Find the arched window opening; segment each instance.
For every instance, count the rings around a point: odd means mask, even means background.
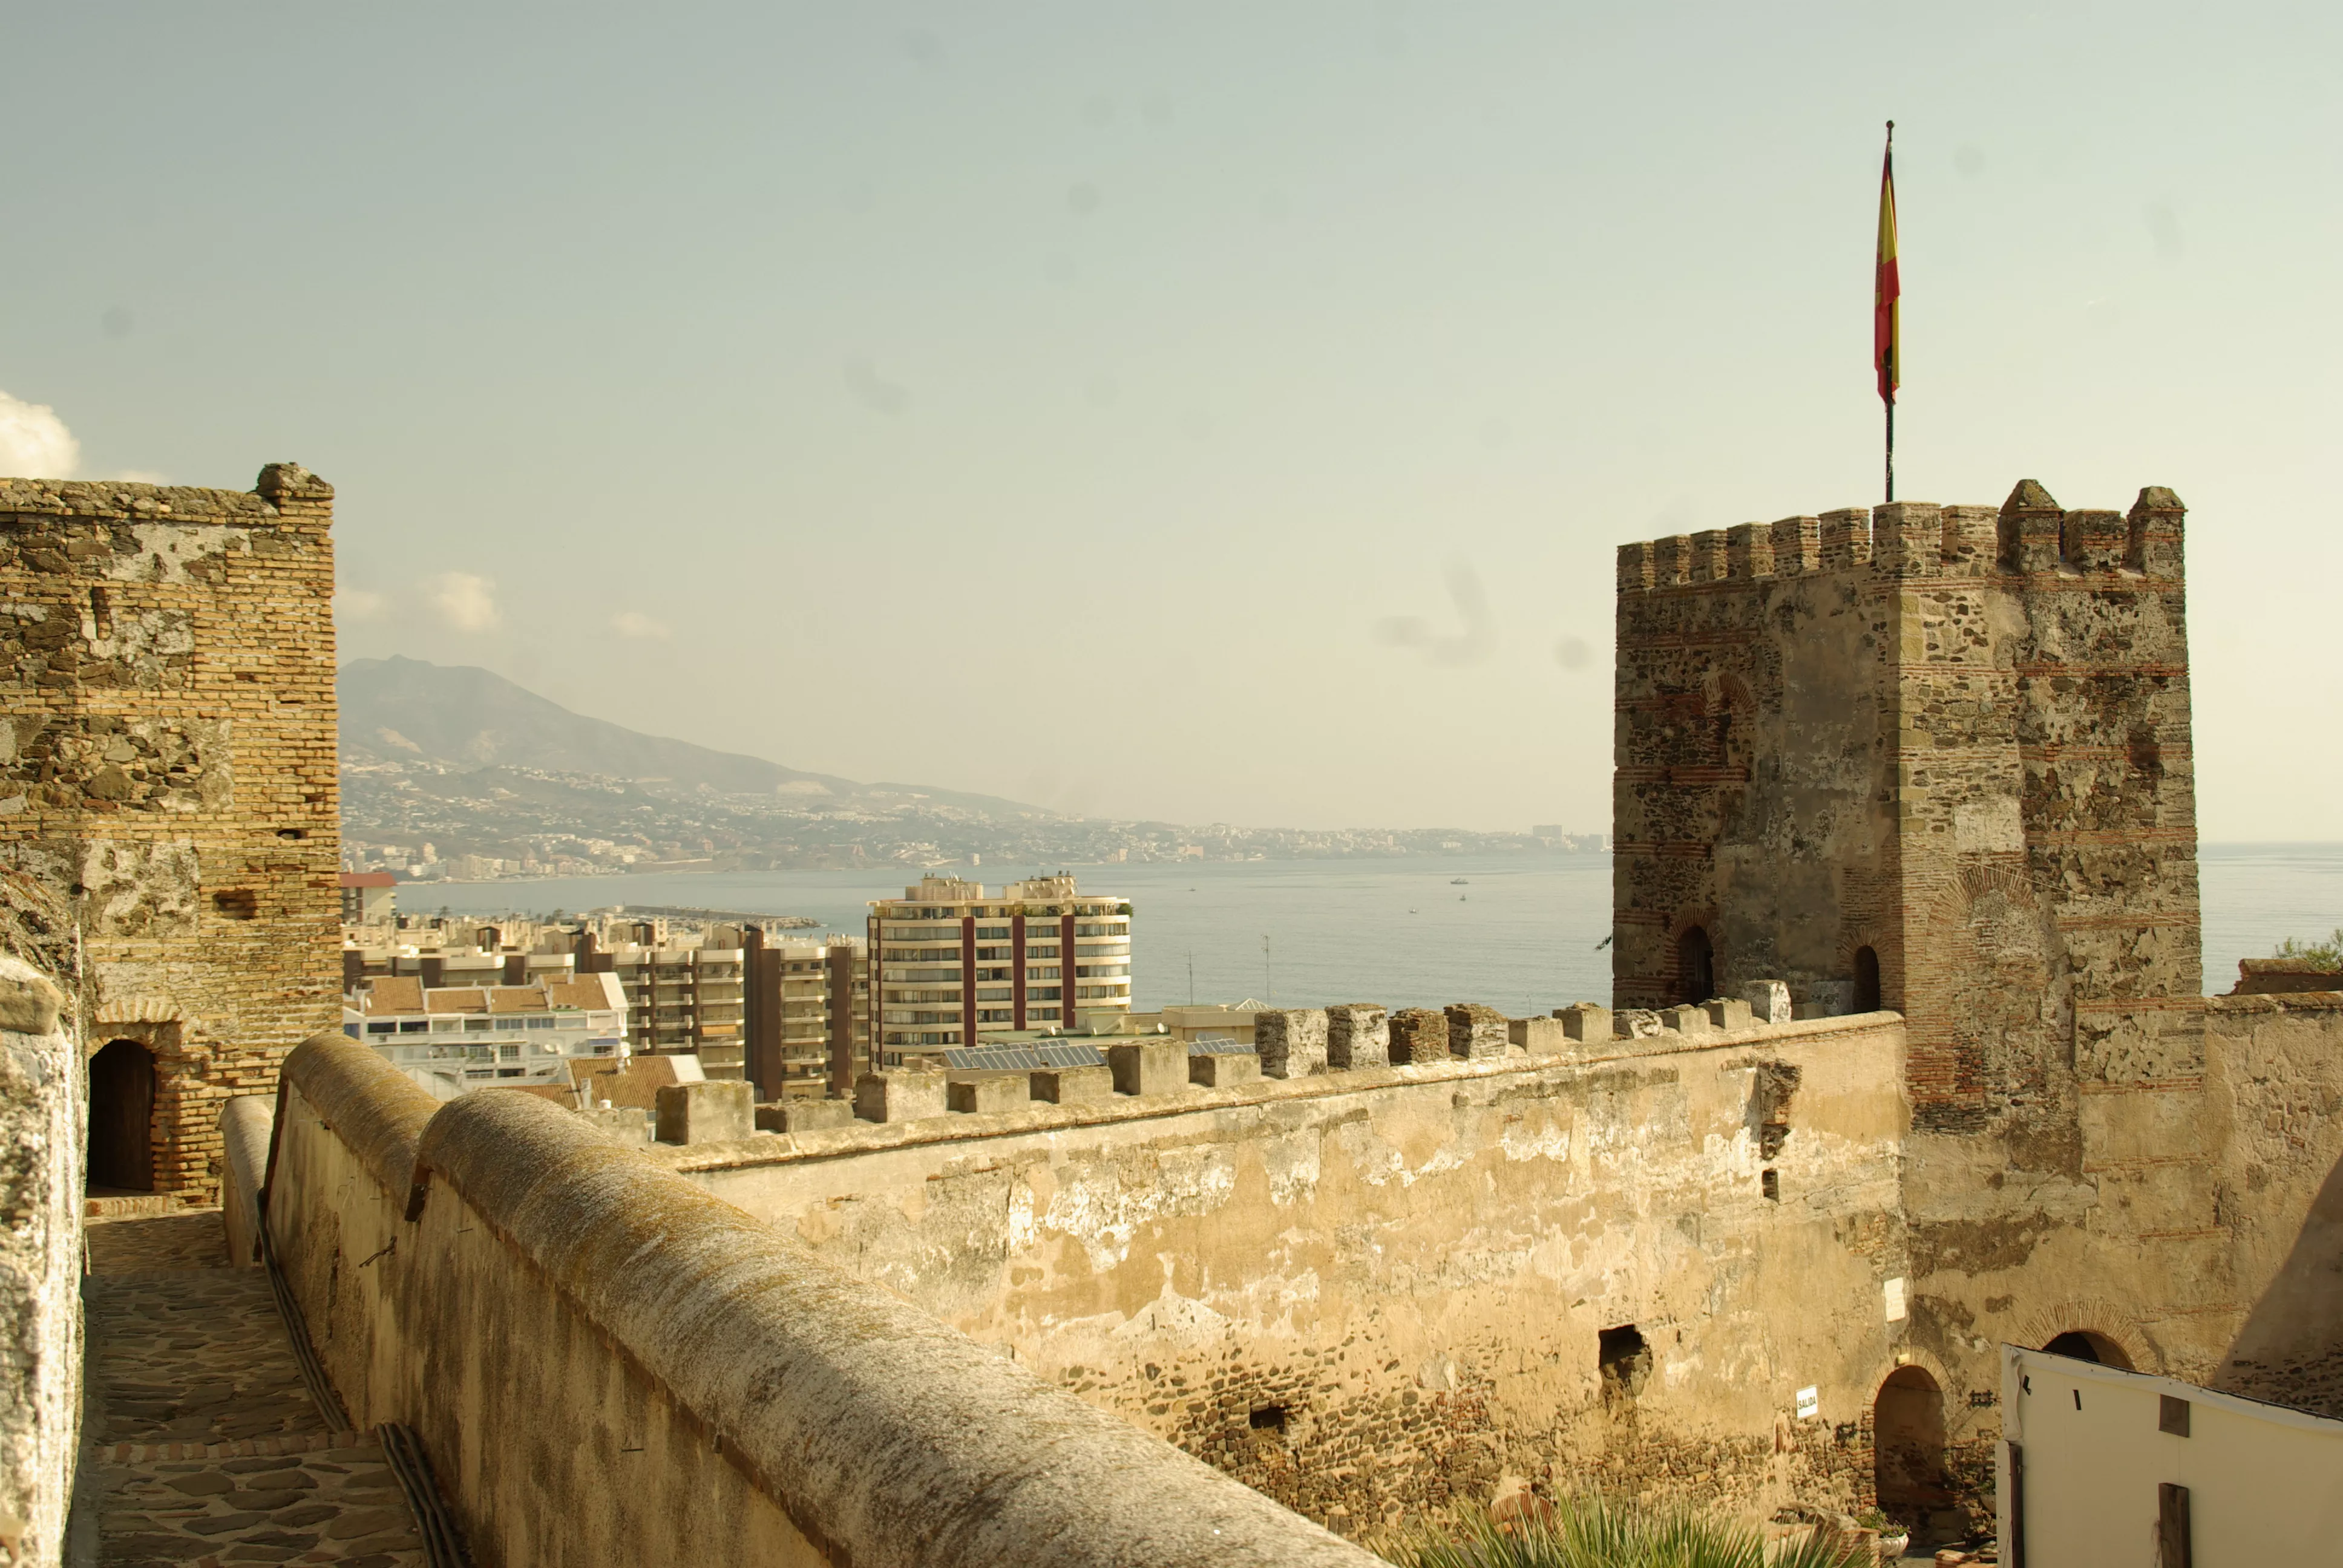
[[[1710,939],[1704,929],[1695,926],[1686,930],[1677,940],[1677,1002],[1685,1005],[1698,1005],[1715,995],[1714,952]]]
[[[2077,1330],[2060,1332],[2042,1347],[2045,1352],[2127,1371],[2135,1370],[2130,1358],[2119,1344],[2104,1335],[2093,1332]]]
[[[1871,946],[1863,946],[1854,955],[1854,981],[1853,1011],[1859,1013],[1879,1010],[1883,1007],[1879,961],[1875,951]]]
[[[1920,1366],[1897,1367],[1884,1382],[1875,1399],[1874,1413],[1875,1482],[1880,1512],[1910,1531],[1914,1545],[1925,1546],[1961,1538],[1966,1528],[1966,1512],[1957,1505],[1946,1465],[1946,1422],[1942,1392],[1933,1377]]]
[[[151,1141],[156,1084],[155,1059],[144,1046],[127,1039],[107,1042],[89,1062],[88,1187],[146,1192],[153,1190]]]

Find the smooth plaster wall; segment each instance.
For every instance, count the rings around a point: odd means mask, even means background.
[[[2004,1349],[2005,1434],[2024,1451],[2025,1561],[2049,1568],[2141,1568],[2161,1562],[2157,1543],[2160,1483],[2188,1490],[2191,1563],[2197,1568],[2254,1568],[2333,1561],[2343,1517],[2343,1423],[2215,1394],[2168,1379],[2130,1373],[2033,1352]],[[2187,1435],[2163,1431],[2163,1398],[2187,1403]],[[2009,1483],[2006,1454],[2001,1482]]]
[[[1617,1043],[1611,1060],[1505,1059],[1375,1070],[994,1115],[957,1115],[656,1153],[716,1193],[794,1233],[822,1258],[900,1292],[1033,1370],[1342,1531],[1363,1532],[1455,1501],[1483,1501],[1527,1482],[1560,1488],[1587,1482],[1721,1495],[1765,1510],[1790,1496],[1854,1500],[1869,1485],[1868,1406],[1905,1342],[1885,1287],[1906,1273],[1899,1199],[1901,1020],[1877,1016]],[[1770,1163],[1759,1158],[1759,1062],[1798,1070],[1786,1143]],[[1630,1399],[1600,1375],[1600,1331],[1634,1323],[1652,1352],[1649,1375]],[[1819,1417],[1794,1419],[1796,1391],[1819,1389]],[[1780,1201],[1761,1195],[1765,1163],[1780,1176]],[[1270,1408],[1282,1410],[1282,1430],[1253,1424]]]

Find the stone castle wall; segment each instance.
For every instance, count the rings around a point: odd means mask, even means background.
[[[745,1568],[1222,1568],[1228,1563],[1373,1568],[1378,1560],[830,1263],[595,1130],[586,1119],[527,1094],[487,1090],[440,1104],[367,1048],[331,1033],[299,1046],[285,1065],[264,1206],[274,1251],[322,1362],[359,1429],[396,1421],[412,1427],[468,1544],[482,1563],[720,1563]]]
[[[1173,1442],[1314,1519],[1355,1534],[1523,1487],[1561,1492],[1587,1484],[1704,1496],[1765,1513],[1793,1498],[1856,1506],[1870,1488],[1869,1407],[1875,1387],[1911,1349],[1902,1297],[1900,1020],[1883,1016],[1573,1043],[1570,1055],[1505,1054],[1351,1070],[1084,1101],[1017,1107],[650,1152],[846,1271],[891,1289],[1048,1380]],[[1815,1389],[1819,1410],[1798,1419],[1800,1389]]]
[[[85,1039],[91,1051],[125,1038],[152,1051],[156,1070],[151,1171],[156,1190],[203,1195],[216,1187],[218,1101],[270,1088],[285,1051],[338,1018],[337,803],[330,487],[294,465],[269,465],[253,493],[125,483],[0,480],[0,861],[22,869],[75,904],[98,997]]]

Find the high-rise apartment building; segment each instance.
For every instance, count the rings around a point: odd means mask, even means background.
[[[738,1080],[745,1077],[744,1014],[744,956],[738,931],[723,931],[707,945],[616,943],[607,951],[592,955],[616,974],[626,996],[631,1044],[637,1054],[697,1054],[709,1080]]]
[[[870,999],[868,958],[860,940],[833,935],[818,941],[773,940],[753,925],[745,933],[747,983],[747,1077],[756,1084],[759,1100],[821,1096],[834,1089],[841,1095],[851,1094],[854,1075],[870,1066]]]
[[[980,883],[928,876],[899,900],[874,900],[868,941],[878,973],[880,1048],[980,1044],[984,1034],[1074,1025],[1086,1012],[1127,1012],[1130,1007],[1131,905],[1126,900],[1079,894],[1074,877],[1063,875],[1010,883],[993,899]]]

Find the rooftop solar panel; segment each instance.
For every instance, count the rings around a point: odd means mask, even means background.
[[[1059,1069],[1105,1065],[1105,1056],[1091,1046],[1065,1043],[1046,1043],[1031,1046],[1000,1046],[948,1049],[944,1053],[947,1069],[970,1071],[987,1070],[1031,1070],[1048,1068]]]

